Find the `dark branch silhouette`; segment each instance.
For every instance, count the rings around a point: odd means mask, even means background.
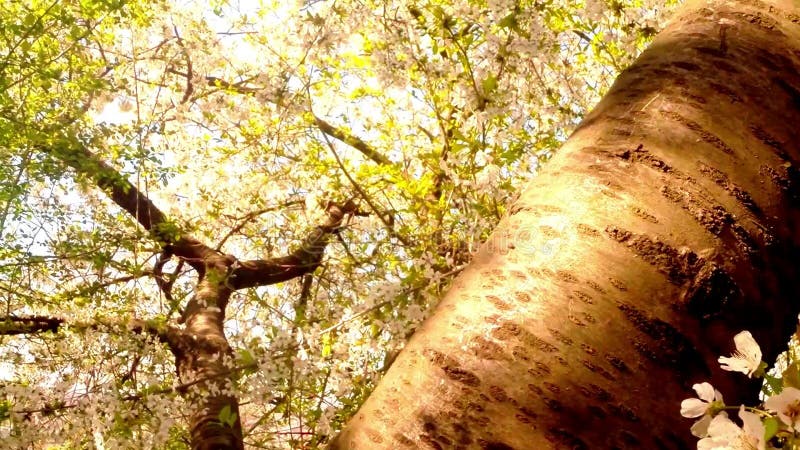
[[[178,329],[170,326],[137,319],[132,319],[126,322],[110,320],[98,320],[87,322],[70,322],[63,318],[39,315],[21,316],[10,315],[0,318],[0,335],[11,335],[34,334],[49,332],[56,333],[65,325],[69,325],[75,329],[84,329],[103,330],[116,327],[124,327],[136,333],[145,333],[156,337],[163,343],[172,345],[182,332]]]
[[[213,259],[217,261],[223,260],[230,267],[229,288],[239,289],[282,282],[315,270],[321,260],[330,233],[339,228],[346,215],[361,214],[352,200],[343,205],[330,204],[327,208],[327,216],[325,222],[317,227],[306,237],[298,248],[289,255],[263,260],[239,261],[229,255],[225,255],[191,236],[181,232],[151,200],[115,169],[77,142],[70,146],[63,146],[53,150],[53,154],[81,174],[93,180],[97,186],[104,190],[116,204],[131,215],[144,228],[163,244],[165,252],[178,257],[185,261],[201,274],[205,273],[207,263]]]

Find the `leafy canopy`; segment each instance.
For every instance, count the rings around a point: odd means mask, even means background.
[[[86,176],[101,169],[74,149],[84,147],[116,169],[172,219],[169,232],[187,232],[242,259],[282,255],[320,219],[326,202],[353,199],[367,215],[353,218],[328,247],[323,265],[312,275],[273,286],[236,292],[227,308],[226,332],[241,369],[236,387],[247,444],[269,448],[312,448],[324,442],[358,407],[401,346],[503,214],[515,191],[532,175],[658,29],[671,6],[640,0],[456,1],[264,1],[0,0],[0,317],[0,438],[12,448],[53,444],[66,448],[183,448],[187,440],[184,400],[179,396],[172,354],[149,336],[135,333],[130,322],[142,318],[153,328],[176,323],[178,312],[192,294],[197,274],[173,260],[154,272],[161,245]],[[67,324],[44,333],[12,334],[11,317],[63,318]],[[222,424],[236,421],[230,408],[219,415]],[[170,283],[169,296],[158,285]]]

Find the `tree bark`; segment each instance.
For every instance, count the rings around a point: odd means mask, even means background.
[[[799,280],[795,262],[800,244],[800,135],[800,12],[788,1],[747,0],[735,2],[692,1],[686,5],[635,63],[620,75],[612,89],[523,193],[430,317],[416,333],[365,404],[329,448],[337,450],[424,449],[575,449],[626,448],[671,449],[694,448],[696,439],[688,433],[691,422],[679,416],[680,400],[693,396],[691,384],[708,380],[722,391],[729,405],[755,396],[760,383],[720,369],[716,358],[731,353],[733,336],[742,329],[751,330],[769,362],[783,348],[797,320]]]
[[[215,258],[207,258],[204,275],[197,285],[194,296],[189,302],[183,314],[185,329],[181,338],[172,341],[170,347],[176,357],[176,368],[180,380],[204,380],[185,393],[191,409],[189,424],[193,450],[243,450],[243,438],[237,398],[232,394],[234,390],[233,352],[224,333],[225,310],[232,291],[225,282],[233,258],[222,255]],[[223,410],[228,412],[221,417]]]

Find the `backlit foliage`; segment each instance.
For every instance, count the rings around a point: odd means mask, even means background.
[[[195,273],[173,261],[164,266],[162,278],[173,283],[170,299],[158,287],[153,269],[161,246],[89,180],[75,174],[52,151],[78,141],[115,167],[187,232],[241,259],[282,255],[318,221],[327,202],[354,199],[368,215],[353,218],[328,247],[323,265],[310,277],[236,293],[227,309],[227,335],[238,356],[230,365],[240,374],[236,387],[247,445],[263,448],[317,448],[358,408],[407,337],[432,309],[440,295],[503,214],[518,187],[535,172],[662,24],[672,5],[639,0],[457,1],[250,1],[0,0],[0,318],[37,315],[67,319],[69,326],[57,332],[7,336],[0,320],[0,439],[7,448],[90,448],[185,448],[186,424],[172,356],[164,346],[129,329],[131,318],[174,324],[192,292]]]

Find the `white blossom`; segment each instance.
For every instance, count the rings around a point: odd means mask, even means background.
[[[800,431],[800,390],[793,387],[786,387],[780,394],[770,397],[764,404],[767,410],[777,412],[779,418],[787,425],[797,431]]]
[[[699,397],[686,399],[681,402],[681,416],[689,418],[694,418],[702,416],[691,428],[692,434],[698,437],[703,437],[707,436],[708,428],[712,420],[712,416],[715,408],[720,408],[724,406],[722,394],[707,382],[697,384],[693,384],[693,388]]]
[[[746,411],[743,405],[739,411],[739,416],[743,423],[741,428],[728,418],[726,412],[721,412],[711,420],[708,430],[708,436],[698,441],[698,450],[765,450],[765,429],[757,414]]]
[[[760,348],[749,331],[743,331],[734,336],[734,341],[736,348],[734,354],[729,357],[720,357],[718,360],[723,370],[741,372],[750,377],[758,370],[761,364],[762,353]]]
[[[486,189],[492,187],[500,176],[500,168],[493,164],[489,164],[476,174],[475,179],[475,183],[476,188],[481,189]]]

